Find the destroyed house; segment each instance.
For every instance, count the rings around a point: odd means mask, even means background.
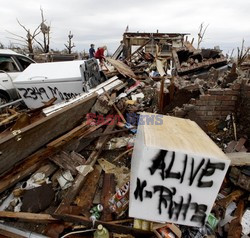
[[[176,72],[179,75],[185,75],[194,73],[199,71],[200,72],[208,69],[212,67],[217,68],[224,66],[227,64],[227,58],[222,54],[220,50],[216,49],[195,49],[189,42],[185,42],[183,47],[174,48],[172,49],[173,61],[175,66]]]
[[[124,55],[125,57],[129,57],[133,52],[136,48],[141,47],[145,48],[145,52],[154,55],[156,54],[156,47],[158,47],[159,56],[164,57],[171,57],[172,53],[172,47],[182,47],[183,45],[185,35],[189,35],[186,33],[139,33],[125,32],[123,35],[123,40],[124,48],[123,46]]]

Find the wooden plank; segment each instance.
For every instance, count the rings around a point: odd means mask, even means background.
[[[114,174],[109,173],[105,173],[104,175],[104,179],[103,184],[101,198],[101,203],[103,206],[103,210],[101,218],[101,220],[106,221],[110,221],[113,219],[112,216],[111,212],[109,208],[109,200],[115,192],[115,179]]]
[[[241,236],[242,230],[241,220],[244,212],[244,201],[242,200],[240,200],[236,209],[234,213],[234,215],[236,218],[231,221],[229,228],[227,237],[230,238],[239,238],[243,236]]]
[[[20,130],[22,132],[17,136],[21,136],[21,140],[17,140],[15,135],[11,134],[1,139],[0,140],[0,149],[1,153],[0,160],[0,174],[2,174],[10,169],[17,163],[21,161],[28,156],[33,153],[47,143],[52,140],[75,127],[83,117],[89,110],[93,105],[96,99],[97,95],[93,94],[92,96],[67,107],[49,116],[31,124]]]
[[[16,212],[0,211],[0,218],[9,219],[16,219],[27,222],[38,223],[49,223],[54,222],[58,219],[53,218],[51,215],[47,214],[36,213],[20,212]]]
[[[250,164],[250,153],[244,152],[236,152],[234,153],[228,153],[226,154],[231,161],[231,166],[249,166]]]
[[[89,145],[96,139],[95,135],[97,135],[102,134],[103,130],[104,129],[100,128],[99,129],[95,131],[90,134],[92,137],[91,139],[90,136],[85,136],[87,137],[80,139],[82,140],[78,140],[79,144],[77,146],[75,150],[76,152],[80,152]]]
[[[87,129],[88,130],[83,130],[83,132],[80,128],[80,131],[74,129],[68,133],[53,141],[46,146],[49,147],[58,147],[64,145],[68,142],[74,138],[78,138],[80,139],[85,137],[88,135],[101,127],[111,121],[111,118],[108,119],[104,121],[104,122],[97,125],[92,126]],[[83,124],[85,124],[84,122]]]
[[[161,60],[157,59],[156,58],[156,63],[157,69],[161,77],[167,74],[166,73],[164,70],[163,63]]]
[[[154,237],[154,233],[150,231],[146,231],[125,226],[97,220],[95,223],[95,226],[98,226],[100,224],[107,228],[110,232],[113,232],[123,234],[130,234],[138,238],[141,238]],[[52,216],[55,218],[59,219],[66,222],[71,222],[81,224],[87,226],[92,227],[93,224],[91,220],[82,216],[68,215],[53,214]]]
[[[44,177],[47,177],[53,174],[58,168],[56,165],[50,162],[47,163],[38,169],[34,174],[34,175],[38,173],[42,173],[46,176]]]
[[[123,115],[120,111],[115,104],[116,103],[112,103],[112,100],[110,96],[106,91],[105,94],[108,98],[110,102],[109,102],[115,109],[120,117],[125,124],[126,122],[126,121]]]
[[[7,175],[1,177],[0,180],[0,193],[9,188],[29,175],[37,170],[44,163],[46,158],[48,158],[56,153],[67,143],[68,143],[68,138],[63,135],[63,139],[59,140],[55,139],[56,143],[52,142],[53,146],[48,146],[47,148],[43,148],[38,151],[27,158],[26,159],[25,161],[20,164],[16,165]],[[98,125],[90,128],[82,134],[74,134],[74,136],[87,136],[91,133],[93,132],[103,125],[105,123]],[[75,139],[72,135],[72,133],[70,132],[66,134],[68,134],[71,140]]]
[[[80,134],[84,133],[88,128],[87,122],[85,120],[82,124],[76,127],[67,133],[47,144],[47,147],[53,147],[58,146],[59,143],[64,143],[65,141],[69,141],[74,137],[75,137]]]
[[[121,61],[115,60],[110,58],[106,58],[106,60],[110,63],[117,69],[119,73],[123,75],[124,77],[128,77],[134,79],[136,79],[136,76],[129,66],[124,63]]]
[[[69,206],[73,201],[83,186],[83,185],[86,180],[86,176],[83,175],[79,173],[76,178],[71,188],[65,195],[61,203],[58,208],[57,207],[56,213],[60,214],[65,206]],[[101,152],[103,147],[106,143],[109,137],[108,134],[107,136],[99,138],[97,142],[95,150],[91,153],[85,165],[89,165],[93,167],[95,164]],[[111,125],[108,125],[104,132],[107,132],[112,131],[115,126],[116,122],[115,120],[113,124],[112,122]]]
[[[5,176],[0,178],[0,193],[4,192],[7,189],[11,187],[18,182],[22,180],[26,177],[30,175],[42,166],[46,161],[47,156],[51,153],[51,150],[47,149],[41,149],[34,154],[28,157],[25,161],[20,164],[18,164],[10,171]]]
[[[72,175],[76,175],[78,172],[76,168],[77,166],[82,165],[84,164],[82,162],[81,165],[78,161],[74,161],[66,152],[63,151],[55,155],[50,157],[49,159],[59,166],[61,168],[65,170],[69,170],[70,171]]]
[[[82,214],[87,217],[90,217],[90,215],[89,211],[93,205],[93,201],[98,185],[97,187],[100,177],[102,171],[101,166],[97,165],[94,166],[94,171],[87,175],[87,179],[78,195],[75,200],[76,205],[82,209]]]

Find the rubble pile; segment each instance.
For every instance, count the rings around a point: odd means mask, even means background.
[[[208,49],[196,50],[189,41],[184,41],[184,34],[169,34],[125,33],[121,45],[112,57],[106,59],[103,72],[108,79],[92,91],[55,105],[56,99],[52,98],[41,107],[34,109],[16,109],[11,106],[4,110],[0,116],[1,131],[0,148],[0,234],[6,237],[17,235],[40,237],[185,237],[248,237],[250,232],[249,227],[250,154],[249,132],[250,112],[250,84],[245,63],[241,63],[242,67],[231,64],[218,49]],[[137,133],[141,125],[140,115],[147,113],[156,113],[153,122],[149,117],[145,117],[144,125],[156,125],[161,122],[161,115],[174,116],[183,123],[193,121],[197,123],[202,130],[200,139],[201,143],[207,134],[226,155],[231,163],[219,191],[211,191],[216,199],[207,220],[200,226],[190,226],[174,222],[159,223],[149,215],[146,220],[129,217],[131,177],[140,170],[132,173],[133,169],[131,162],[132,154],[145,149],[145,144],[135,148],[135,142],[142,133]],[[205,176],[210,176],[221,168],[211,162],[211,167],[203,168]],[[168,173],[175,178],[180,179],[178,173],[164,167],[161,173]],[[193,204],[200,220],[204,207]],[[159,144],[163,144],[168,135],[159,129],[158,133],[162,135]],[[194,178],[205,161],[201,163],[195,173],[193,166],[190,176]],[[140,45],[138,49],[131,53],[131,45]],[[186,132],[191,129],[186,127],[177,128]],[[153,143],[155,135],[146,139]],[[169,205],[165,199],[161,207]],[[146,190],[146,197],[153,196]],[[181,141],[176,141],[179,147],[182,147]],[[155,165],[159,169],[163,162]],[[182,203],[180,211],[185,204],[182,197]],[[145,152],[145,158],[151,153]],[[138,193],[141,200],[143,195]]]

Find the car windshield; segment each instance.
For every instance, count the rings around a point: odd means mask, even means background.
[[[33,61],[25,57],[19,56],[17,56],[17,58],[19,62],[23,68],[23,70],[27,68],[31,63],[35,63]]]
[[[12,59],[11,57],[7,56],[0,56],[0,70],[7,72],[18,72],[18,69],[16,65]]]

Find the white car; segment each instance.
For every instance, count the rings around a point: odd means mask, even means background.
[[[20,75],[22,71],[28,67],[31,63],[35,63],[36,62],[31,59],[21,54],[19,54],[11,50],[5,49],[0,49],[0,105],[19,98],[19,95],[17,91],[12,82],[16,77]]]

